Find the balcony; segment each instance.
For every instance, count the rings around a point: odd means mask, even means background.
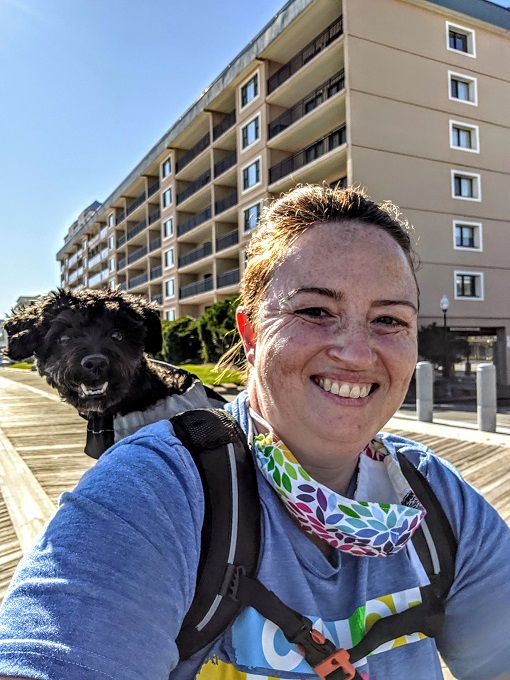
[[[268,139],[273,138],[301,118],[313,110],[322,103],[344,88],[344,71],[342,70],[305,97],[292,107],[288,109],[280,115],[268,125]]]
[[[215,216],[225,211],[229,208],[237,204],[237,191],[234,191],[222,199],[215,202]]]
[[[126,212],[124,211],[122,211],[117,215],[116,220],[116,225],[118,225],[124,220],[126,216]]]
[[[157,295],[153,295],[151,299],[152,301],[158,303],[156,304],[162,305],[163,303],[163,295],[161,294],[155,294]]]
[[[177,193],[176,201],[177,205],[178,205],[185,200],[205,186],[211,181],[211,174],[210,170],[208,170],[196,180],[189,185],[183,190]]]
[[[147,221],[144,219],[137,223],[127,232],[126,236],[126,240],[129,240],[141,232],[145,229],[147,225]]]
[[[210,133],[208,132],[189,150],[176,162],[176,174],[180,171],[187,165],[204,150],[209,146],[210,142]]]
[[[194,215],[180,224],[177,229],[178,237],[190,231],[199,225],[209,220],[212,216],[212,211],[210,206],[199,213]]]
[[[206,257],[212,254],[212,242],[208,241],[201,246],[190,251],[184,255],[179,257],[178,262],[179,267],[183,267]]]
[[[152,251],[156,250],[161,247],[161,243],[162,243],[161,237],[158,237],[149,242],[149,252],[154,252]]]
[[[214,164],[214,178],[218,177],[225,172],[230,168],[236,164],[237,160],[237,155],[236,150],[234,150],[218,162]]]
[[[333,189],[346,189],[347,187],[347,176],[344,176],[340,178],[336,180],[335,180],[329,184],[329,187]]]
[[[152,195],[159,189],[160,185],[159,179],[156,179],[148,186],[147,197],[153,196]]]
[[[195,283],[190,284],[183,286],[179,289],[179,298],[182,299],[196,295],[205,292],[209,291],[213,289],[213,280],[212,276]]]
[[[299,70],[332,42],[343,34],[343,22],[341,16],[288,62],[267,80],[267,91],[269,95],[272,92]]]
[[[146,273],[135,276],[128,283],[128,289],[130,289],[143,284],[147,282],[148,281],[148,277],[147,273]]]
[[[236,121],[236,114],[234,109],[231,113],[226,116],[222,121],[213,127],[213,141],[214,141],[224,134],[224,133],[234,125]]]
[[[127,289],[127,284],[124,282],[119,284],[119,289],[122,291],[126,291]]]
[[[126,267],[127,262],[126,258],[123,258],[119,260],[117,264],[117,272]]]
[[[150,270],[150,279],[152,280],[161,276],[162,276],[162,266],[158,266],[153,268]]]
[[[126,211],[126,216],[128,216],[141,205],[143,204],[147,197],[146,194],[145,190],[129,204]]]
[[[237,284],[240,280],[240,270],[237,268],[217,275],[217,288],[221,288]]]
[[[308,147],[273,166],[269,170],[269,184],[272,184],[287,175],[297,170],[336,148],[346,143],[346,126],[344,125],[321,139],[318,140]]]
[[[144,247],[139,248],[129,255],[127,259],[128,264],[132,264],[134,262],[138,260],[146,255],[148,251],[147,246],[142,246]]]
[[[126,235],[121,235],[117,240],[116,246],[119,248],[123,245],[124,245],[127,239]]]
[[[148,222],[150,226],[152,224],[155,222],[159,219],[161,215],[161,211],[159,207],[150,214],[149,213],[149,218]]]
[[[216,239],[216,251],[220,251],[228,248],[239,243],[239,238],[238,229],[236,229]]]

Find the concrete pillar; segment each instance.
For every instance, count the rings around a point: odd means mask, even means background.
[[[480,363],[477,368],[476,382],[477,394],[477,409],[478,429],[483,431],[492,432],[496,431],[497,398],[496,383],[496,368],[494,364],[490,363]]]
[[[417,416],[418,420],[428,422],[433,422],[433,368],[431,363],[426,361],[417,362],[416,371],[416,394]]]

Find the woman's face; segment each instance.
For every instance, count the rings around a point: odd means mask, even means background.
[[[248,361],[253,365],[249,388],[250,403],[270,424],[302,464],[313,464],[320,460],[325,467],[356,456],[397,410],[404,399],[417,357],[417,288],[410,266],[402,249],[386,232],[369,225],[351,222],[345,225],[326,223],[312,227],[298,237],[284,261],[276,270],[259,312],[257,327],[253,328],[240,309],[238,320]]]

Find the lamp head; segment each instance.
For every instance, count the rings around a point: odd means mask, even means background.
[[[445,295],[443,295],[440,301],[440,307],[443,312],[445,312],[448,310],[449,306],[449,300],[447,296]]]

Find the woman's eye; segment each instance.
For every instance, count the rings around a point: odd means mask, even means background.
[[[382,316],[378,318],[377,317],[376,322],[383,325],[393,327],[404,326],[408,326],[407,323],[399,319],[389,316]]]
[[[60,344],[65,344],[70,340],[70,336],[66,335],[61,335],[60,337],[59,335],[58,342]]]
[[[111,334],[111,338],[115,341],[117,342],[121,342],[123,340],[123,336],[124,337],[122,332],[118,330],[114,330]]]
[[[318,307],[312,307],[308,308],[300,309],[295,312],[297,315],[309,317],[314,318],[323,318],[331,316],[325,309]]]

